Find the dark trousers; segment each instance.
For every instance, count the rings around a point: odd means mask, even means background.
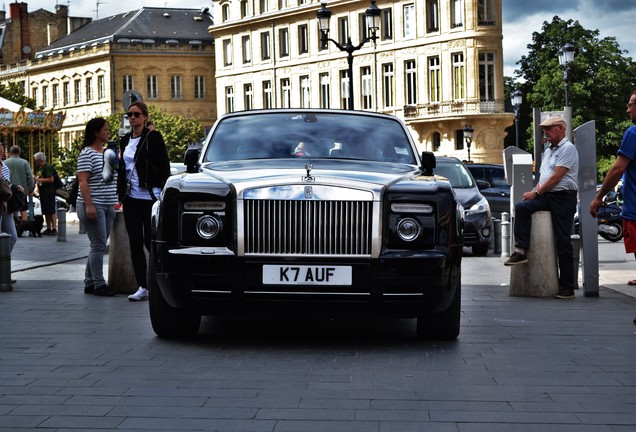
[[[147,262],[144,247],[149,251],[151,246],[151,213],[153,202],[149,200],[142,200],[128,197],[124,200],[123,209],[125,224],[129,239],[131,258],[137,284],[141,287],[147,288],[146,278]]]
[[[561,191],[542,194],[534,199],[518,202],[515,206],[515,219],[514,224],[515,246],[524,249],[529,249],[531,228],[532,214],[538,211],[550,211],[555,236],[559,271],[559,285],[561,289],[574,289],[574,277],[573,250],[571,242],[571,235],[573,231],[573,219],[577,206],[577,191]]]

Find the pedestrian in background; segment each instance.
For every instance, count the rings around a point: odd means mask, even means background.
[[[573,251],[571,240],[574,216],[577,206],[579,160],[577,148],[566,138],[566,121],[560,116],[551,116],[540,124],[549,144],[544,151],[540,168],[540,181],[532,191],[523,193],[523,200],[515,204],[515,221],[514,225],[515,251],[504,264],[508,266],[522,264],[528,261],[526,253],[530,244],[532,214],[538,211],[550,211],[555,236],[559,271],[559,290],[555,297],[561,299],[574,299],[574,278]]]
[[[624,176],[623,189],[623,202],[621,214],[623,226],[623,233],[624,245],[626,253],[632,253],[636,256],[636,90],[631,95],[627,107],[627,113],[634,124],[627,129],[623,136],[616,160],[610,169],[590,206],[590,214],[596,219],[604,197],[609,192],[617,185],[620,179]],[[636,281],[629,281],[628,284],[636,284]],[[636,324],[636,318],[632,321]]]
[[[136,292],[127,298],[131,301],[148,300],[148,295],[146,275],[147,265],[144,247],[149,251],[151,246],[151,210],[170,174],[169,158],[164,140],[160,132],[145,127],[149,113],[147,105],[143,102],[137,101],[130,105],[127,114],[132,131],[121,138],[120,145],[120,154],[118,186],[119,198],[123,205],[124,220],[129,239],[132,263],[138,288]]]
[[[46,162],[46,155],[42,152],[36,152],[34,156],[36,168],[35,181],[38,187],[39,198],[42,214],[45,218],[47,227],[42,234],[47,235],[57,235],[56,197],[55,199],[56,190],[54,176],[55,171],[53,167]]]
[[[18,145],[13,145],[10,149],[10,157],[5,162],[9,168],[11,175],[11,184],[21,186],[27,196],[32,196],[35,185],[34,179],[30,164],[24,159],[20,157],[21,149]],[[28,200],[24,207],[20,211],[20,220],[24,221],[28,221]]]
[[[107,248],[107,241],[113,226],[115,218],[115,211],[114,207],[117,202],[117,190],[116,171],[109,181],[105,180],[103,173],[110,170],[104,157],[105,146],[110,135],[109,126],[105,119],[99,117],[90,120],[86,125],[83,143],[77,162],[77,179],[79,183],[79,192],[77,196],[77,214],[85,229],[90,242],[90,249],[85,269],[84,286],[84,292],[98,296],[112,296],[116,292],[106,284],[103,272],[103,261]]]
[[[14,217],[12,213],[8,211],[6,202],[2,202],[1,219],[0,227],[2,232],[10,235],[11,239],[11,250],[12,250],[17,241],[17,234]],[[0,142],[0,162],[2,173],[2,178],[10,183],[10,169],[3,160],[5,149],[4,144]]]

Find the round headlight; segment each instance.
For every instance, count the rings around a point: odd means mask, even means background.
[[[201,238],[206,240],[211,239],[218,235],[222,228],[222,224],[220,220],[215,217],[211,215],[202,215],[197,221],[196,225],[196,229],[197,233]]]
[[[421,229],[419,223],[415,219],[411,218],[406,218],[399,221],[396,228],[397,233],[400,239],[404,241],[412,241],[416,239],[419,235]]]

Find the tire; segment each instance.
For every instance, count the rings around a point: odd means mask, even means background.
[[[185,338],[195,335],[199,330],[201,319],[200,315],[187,311],[178,309],[171,306],[167,303],[161,291],[157,282],[156,269],[152,251],[149,258],[147,279],[149,292],[149,308],[152,327],[155,332],[160,338],[173,339]]]
[[[607,240],[612,242],[616,242],[620,241],[623,237],[623,233],[622,224],[620,223],[611,224],[618,229],[617,233],[616,235],[612,235],[607,233],[600,233],[601,237]]]
[[[417,335],[419,339],[453,340],[458,337],[460,330],[461,304],[461,278],[457,277],[453,283],[455,286],[455,294],[447,310],[443,312],[422,315],[417,318]]]
[[[472,247],[472,251],[474,256],[486,256],[488,252],[489,248],[489,244],[487,243],[479,243],[481,244],[473,245]]]

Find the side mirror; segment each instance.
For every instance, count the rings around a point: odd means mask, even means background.
[[[476,180],[477,185],[479,190],[483,190],[486,189],[491,188],[491,184],[487,181],[483,180]]]
[[[434,153],[425,151],[426,152],[422,152],[421,159],[421,168],[423,175],[428,176],[433,176],[433,170],[436,166],[436,159]]]
[[[185,154],[184,163],[186,166],[186,173],[194,173],[198,172],[199,167],[198,162],[200,154],[200,149],[196,148],[188,148]]]

